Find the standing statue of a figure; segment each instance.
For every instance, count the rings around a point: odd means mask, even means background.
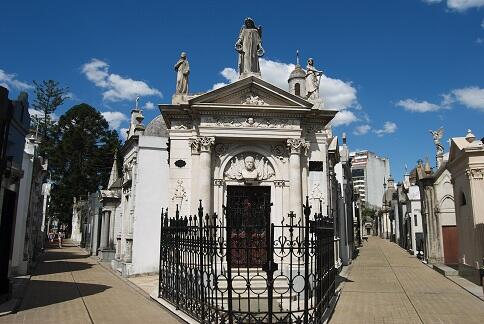
[[[189,69],[189,63],[187,59],[187,56],[185,52],[182,52],[178,61],[175,65],[174,68],[177,73],[177,77],[175,95],[187,95],[188,93],[188,79],[190,70]]]
[[[307,98],[310,99],[319,99],[319,95],[320,77],[322,76],[323,72],[318,70],[314,67],[314,60],[310,57],[307,62],[306,73],[306,84]]]
[[[440,127],[439,129],[435,131],[429,130],[429,131],[432,135],[434,142],[434,143],[436,147],[437,155],[443,154],[444,152],[444,148],[440,141],[442,139],[444,131],[443,127]]]
[[[240,32],[239,37],[235,45],[235,49],[239,54],[239,76],[242,78],[252,75],[260,76],[259,56],[260,57],[264,56],[264,51],[261,40],[262,36],[262,26],[256,27],[254,21],[250,18],[246,18]]]

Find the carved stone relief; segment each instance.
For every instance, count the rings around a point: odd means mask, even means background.
[[[467,169],[466,171],[466,175],[470,178],[468,179],[479,180],[483,180],[484,178],[484,169],[480,168],[475,168],[473,169]]]
[[[176,202],[180,205],[181,205],[183,201],[188,201],[188,199],[186,191],[183,185],[183,181],[182,180],[178,180],[177,182],[177,186],[172,197],[172,200]]]
[[[274,129],[278,128],[287,129],[299,129],[298,121],[294,119],[278,118],[251,117],[235,116],[221,116],[219,117],[207,117],[203,119],[203,123],[207,126],[218,127],[244,127],[265,128],[269,128]]]
[[[269,104],[265,103],[263,99],[262,99],[257,95],[251,93],[246,99],[241,102],[244,105],[248,105],[265,106]]]
[[[234,156],[228,165],[224,174],[226,179],[237,180],[241,181],[244,180],[267,180],[271,179],[275,176],[275,172],[272,166],[267,159],[259,154],[250,152],[245,152]]]
[[[274,145],[271,147],[271,151],[274,156],[284,163],[286,162],[287,153],[287,149],[282,145]]]
[[[295,138],[297,139],[288,139],[287,141],[287,145],[290,150],[291,154],[298,154],[302,152],[302,153],[307,154],[307,152],[309,148],[309,143],[304,140],[305,139],[299,138]]]

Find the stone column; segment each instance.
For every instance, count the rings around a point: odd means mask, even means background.
[[[109,240],[110,220],[110,214],[111,212],[107,210],[103,210],[102,214],[101,235],[100,249],[102,250],[110,248],[109,247]]]
[[[303,217],[302,205],[303,203],[302,197],[301,164],[301,151],[306,152],[308,147],[308,143],[303,139],[287,139],[287,145],[290,151],[289,164],[290,192],[290,211],[293,211],[297,217]]]
[[[198,198],[202,200],[202,204],[205,213],[211,213],[213,212],[212,208],[213,204],[212,199],[212,182],[211,178],[212,176],[211,163],[212,147],[215,142],[215,137],[199,137],[198,141],[200,145],[200,154],[199,175],[198,179],[199,185],[199,190],[200,198]]]

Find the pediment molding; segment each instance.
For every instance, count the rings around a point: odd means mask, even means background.
[[[313,104],[280,88],[274,86],[256,77],[251,76],[207,93],[193,98],[189,100],[189,105],[224,105],[247,106],[252,106],[259,107],[268,106],[291,107],[307,109],[311,109]]]

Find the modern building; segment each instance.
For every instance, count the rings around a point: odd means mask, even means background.
[[[477,140],[469,129],[467,136],[452,138],[451,141],[450,154],[448,163],[448,167],[451,172],[451,176],[455,198],[455,207],[458,235],[458,259],[459,275],[464,277],[477,284],[482,285],[481,279],[479,275],[479,269],[482,269],[484,258],[484,145],[482,140]]]
[[[364,150],[350,153],[350,156],[352,160],[352,171],[353,185],[361,200],[362,206],[369,208],[378,209],[382,208],[382,198],[384,190],[383,185],[390,176],[390,162],[388,158],[380,157],[372,152]]]

